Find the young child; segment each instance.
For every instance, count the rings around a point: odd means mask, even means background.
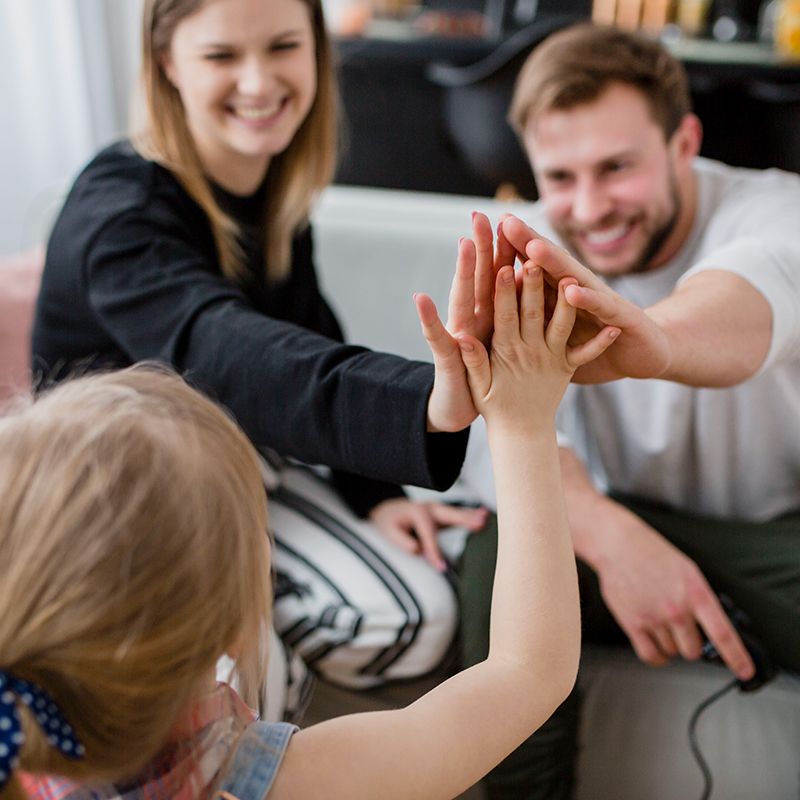
[[[542,271],[529,263],[523,266],[518,299],[513,268],[499,270],[495,290],[495,330],[490,359],[477,338],[458,336],[474,403],[486,419],[497,479],[499,538],[490,652],[486,661],[453,677],[406,709],[340,717],[300,731],[286,723],[260,723],[227,685],[214,685],[215,662],[225,653],[238,660],[245,700],[263,679],[262,641],[270,621],[271,595],[266,503],[255,449],[229,417],[172,373],[139,367],[67,381],[20,413],[0,420],[0,632],[0,777],[2,799],[175,798],[307,799],[450,798],[465,790],[539,726],[569,693],[577,672],[580,632],[575,566],[562,495],[554,426],[555,410],[575,368],[601,353],[615,337],[608,327],[586,345],[568,346],[576,312],[564,301],[563,281],[550,322],[546,320]],[[425,333],[433,347],[446,332],[429,297],[416,298]],[[461,242],[457,281],[475,269],[475,246]]]

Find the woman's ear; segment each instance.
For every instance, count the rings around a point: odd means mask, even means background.
[[[170,83],[177,89],[178,87],[174,63],[174,62],[168,49],[160,53],[157,59],[160,66]]]

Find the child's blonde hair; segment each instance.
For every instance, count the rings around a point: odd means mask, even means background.
[[[142,366],[76,379],[49,391],[21,412],[0,421],[0,669],[40,685],[52,694],[86,748],[82,762],[68,761],[47,745],[43,733],[24,708],[19,707],[27,740],[21,751],[21,770],[58,773],[79,779],[117,777],[134,773],[163,747],[173,726],[203,689],[223,652],[238,656],[247,700],[265,677],[263,640],[272,609],[265,495],[255,449],[230,417],[172,373]],[[20,785],[13,779],[2,793],[4,800],[23,796]]]

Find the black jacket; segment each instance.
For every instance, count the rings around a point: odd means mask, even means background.
[[[364,514],[382,499],[400,494],[400,489],[377,481],[445,488],[458,476],[468,435],[426,433],[427,402],[434,378],[431,365],[343,344],[341,330],[331,309],[320,294],[314,269],[310,229],[298,236],[294,244],[291,275],[277,287],[260,279],[263,247],[251,214],[261,203],[220,193],[220,200],[251,234],[244,241],[252,274],[240,287],[222,275],[208,218],[168,170],[135,154],[129,143],[119,143],[101,152],[79,176],[67,199],[50,238],[33,331],[33,371],[45,381],[58,380],[73,371],[124,366],[150,358],[170,364],[200,388],[229,408],[253,442],[306,463],[323,464],[351,475],[336,474],[337,482],[356,512]]]

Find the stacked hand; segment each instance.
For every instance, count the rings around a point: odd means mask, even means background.
[[[566,292],[577,285],[577,279],[568,276],[559,281],[557,299],[551,314],[546,297],[547,285],[541,267],[531,260],[525,261],[518,277],[512,267],[517,254],[516,246],[505,234],[507,219],[502,222],[495,249],[492,244],[492,233],[487,218],[477,213],[473,218],[473,239],[460,241],[457,267],[450,298],[448,325],[443,325],[431,300],[425,295],[417,295],[416,302],[424,334],[432,350],[437,371],[465,382],[469,390],[460,400],[473,416],[478,412],[487,416],[487,422],[517,431],[529,426],[551,426],[556,407],[575,370],[600,356],[620,333],[616,326],[596,325],[593,334],[570,343],[578,312],[567,300]],[[451,388],[459,382],[452,379]]]
[[[603,326],[611,325],[619,328],[621,332],[615,344],[596,359],[580,366],[573,379],[579,383],[599,383],[624,377],[643,378],[659,377],[668,368],[671,358],[670,344],[665,333],[643,309],[619,296],[591,271],[582,265],[565,250],[542,237],[514,216],[506,215],[501,224],[504,237],[523,260],[528,259],[541,266],[550,281],[555,284],[567,277],[574,279],[573,285],[567,288],[565,294],[568,303],[579,311],[571,342],[590,341]]]

